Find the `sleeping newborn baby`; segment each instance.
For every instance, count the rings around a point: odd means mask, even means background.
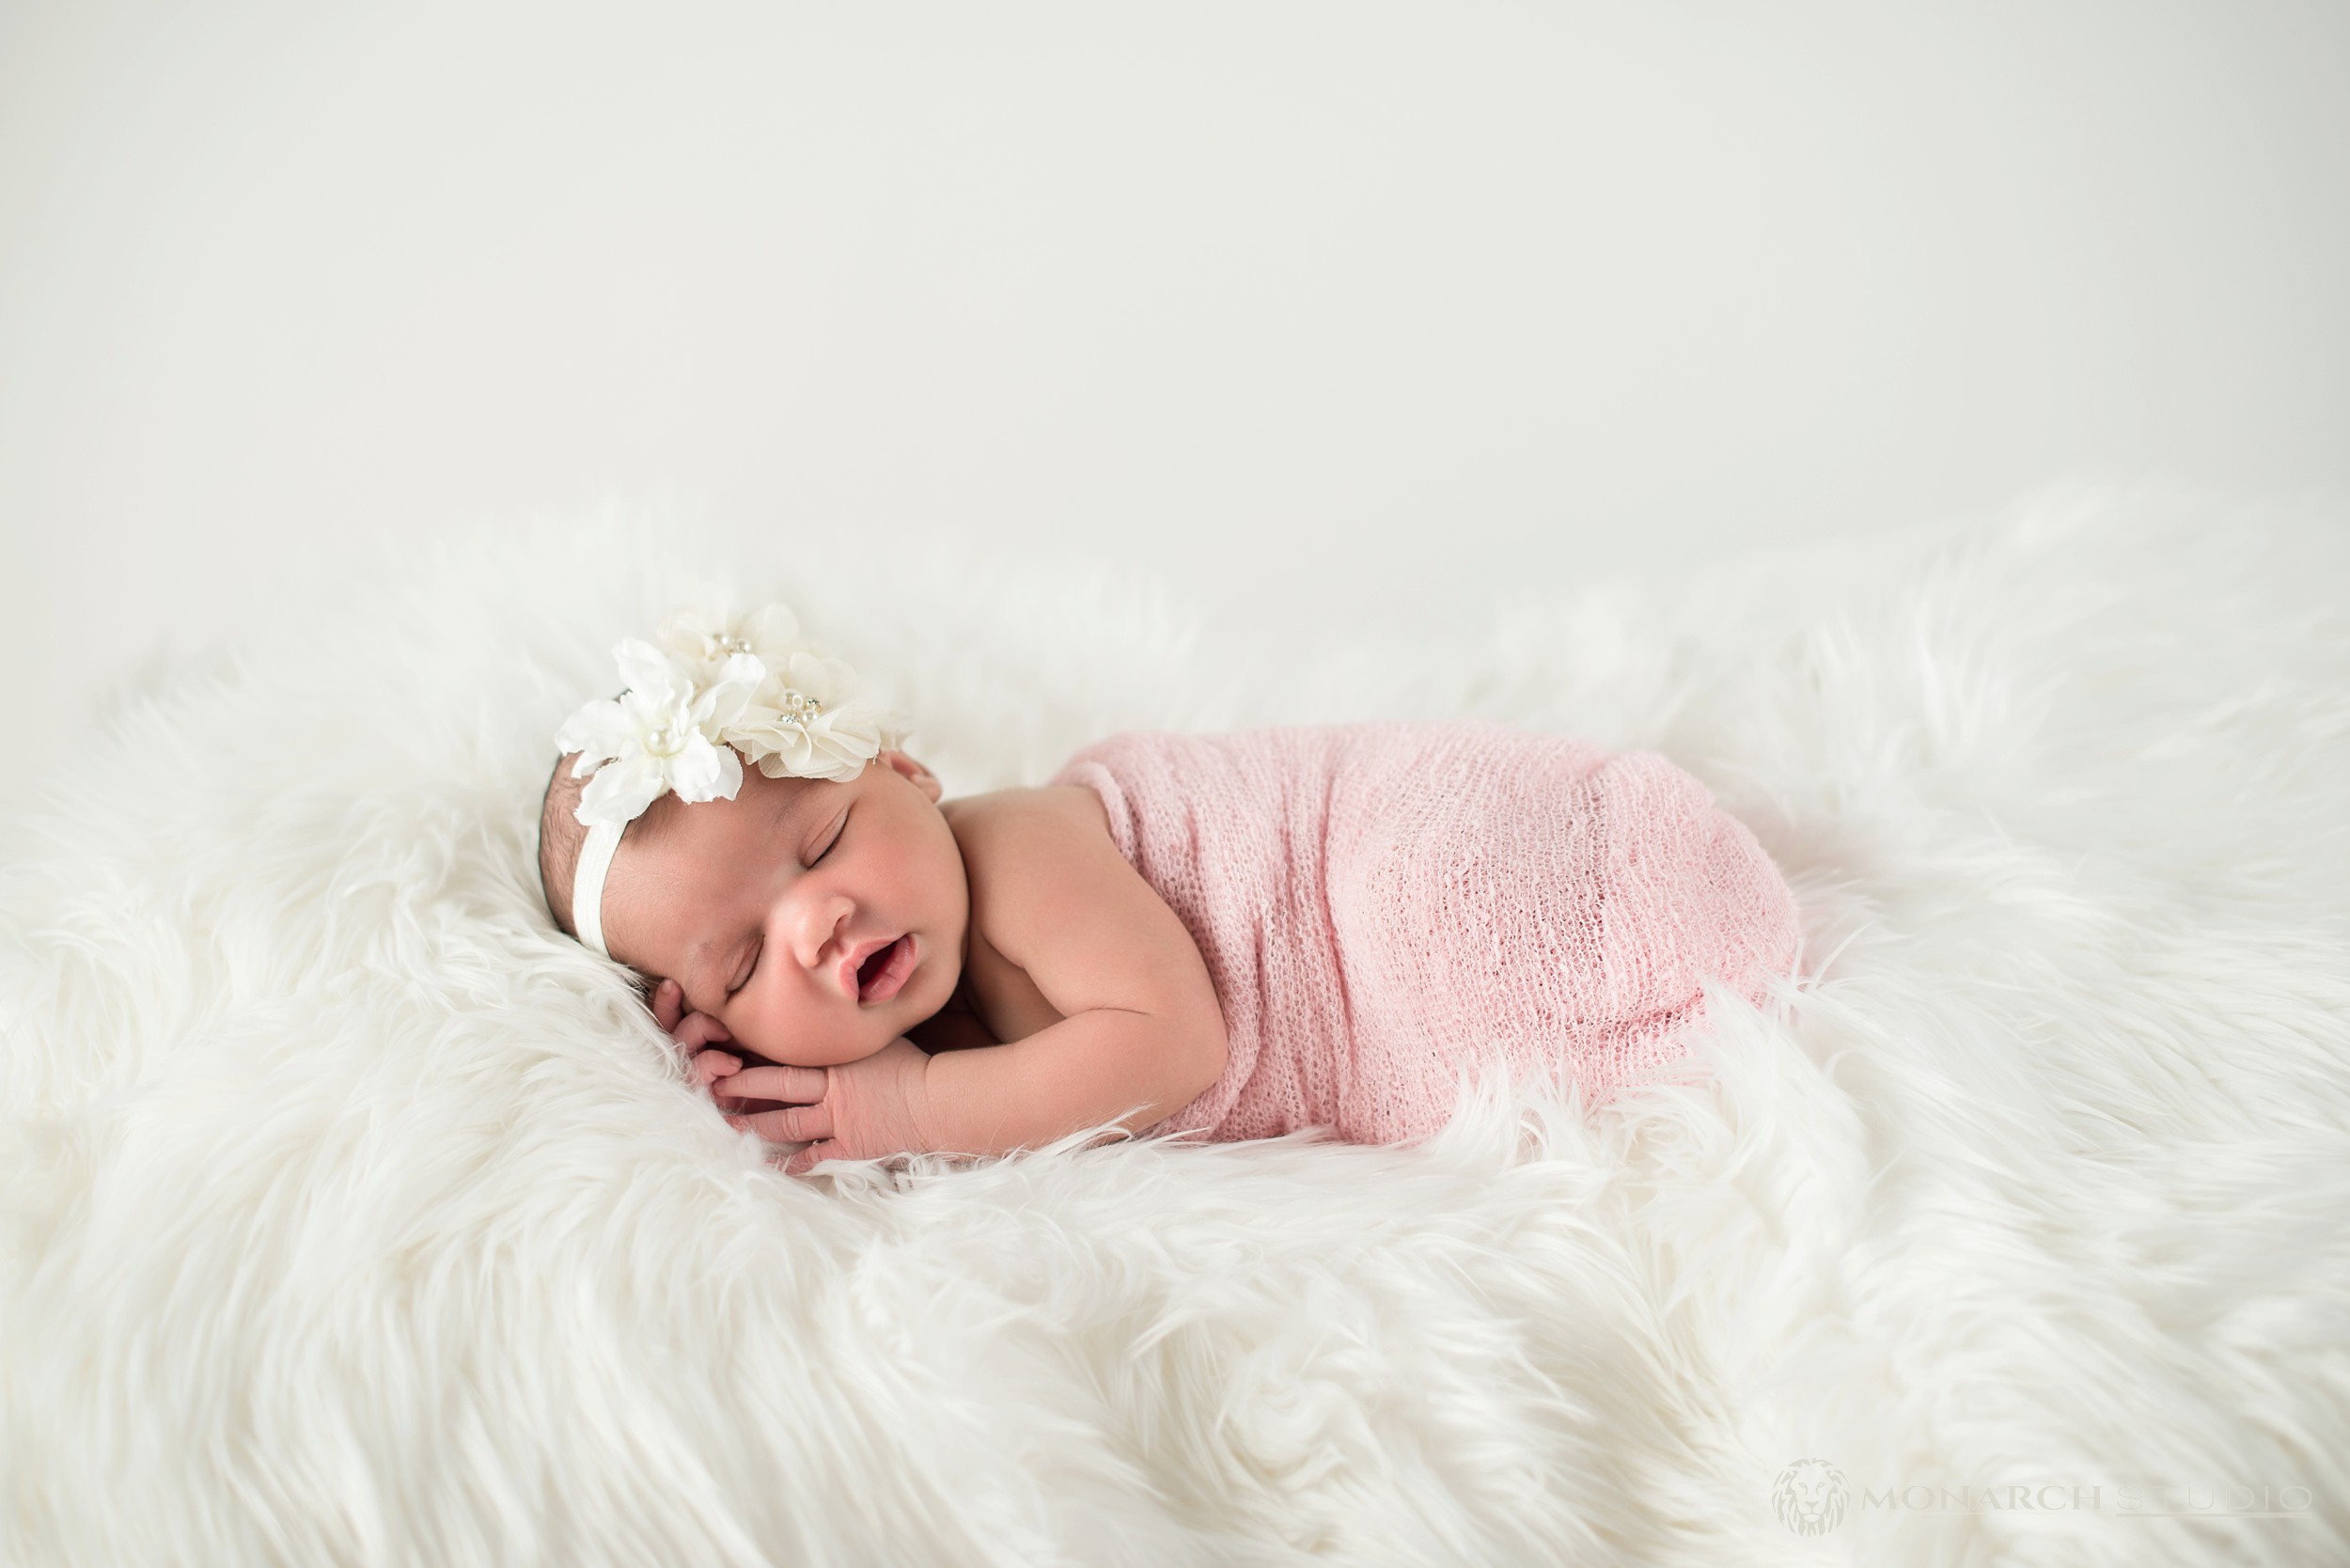
[[[648,978],[652,1010],[736,1125],[794,1149],[785,1168],[908,1152],[1003,1153],[1097,1125],[1227,1140],[1323,1126],[1354,1142],[1411,1140],[1445,1123],[1465,1065],[1579,1085],[1587,1101],[1674,1073],[1708,977],[1753,1001],[1795,964],[1798,932],[1790,890],[1749,832],[1663,758],[1492,725],[1388,723],[1202,735],[1127,733],[1081,750],[1048,785],[949,800],[860,694],[853,672],[801,642],[789,612],[686,617],[617,651],[628,691],[572,716],[542,808],[540,870],[560,927]]]

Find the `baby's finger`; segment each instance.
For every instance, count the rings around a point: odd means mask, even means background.
[[[674,980],[663,980],[656,987],[650,998],[650,1006],[657,1022],[665,1032],[674,1033],[684,1013],[683,998],[682,989]]]
[[[823,1099],[826,1088],[825,1074],[822,1069],[784,1066],[747,1067],[733,1074],[727,1087],[728,1093],[745,1099],[761,1099],[790,1104],[811,1104]]]
[[[687,1014],[671,1032],[679,1048],[692,1051],[708,1044],[731,1043],[732,1037],[721,1023],[711,1015],[697,1011]]]
[[[767,1141],[775,1143],[800,1142],[829,1137],[834,1131],[828,1108],[821,1105],[794,1105],[769,1111],[729,1115],[728,1121],[738,1128],[747,1127]]]
[[[817,1165],[830,1159],[847,1157],[838,1141],[828,1139],[811,1143],[796,1151],[783,1163],[784,1173],[794,1175],[806,1174]]]
[[[691,1065],[691,1074],[697,1086],[706,1088],[718,1079],[739,1074],[743,1066],[739,1058],[728,1053],[714,1049],[704,1049],[694,1056]]]

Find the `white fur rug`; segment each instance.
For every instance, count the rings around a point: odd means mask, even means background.
[[[2341,1562],[2350,1531],[2350,515],[2142,495],[2042,499],[1998,519],[1735,569],[1694,586],[1522,592],[1480,647],[1438,647],[1398,626],[1303,671],[1274,665],[1145,587],[1080,572],[779,541],[763,559],[713,561],[685,530],[610,517],[545,533],[536,546],[386,565],[254,632],[243,653],[131,698],[39,818],[12,825],[0,935],[0,1559],[11,1563],[1246,1564]],[[559,716],[611,683],[606,647],[730,565],[737,588],[785,591],[918,717],[921,752],[960,790],[1038,778],[1076,745],[1116,728],[1476,713],[1665,751],[1706,779],[1786,866],[1806,905],[1812,980],[1767,1016],[1733,1010],[1708,1042],[1718,1085],[1657,1090],[1598,1113],[1486,1098],[1429,1149],[1126,1147],[801,1183],[774,1173],[684,1087],[620,975],[550,931],[530,868],[535,805]],[[1789,1495],[1821,1499],[1818,1535],[1783,1524],[1774,1487],[1804,1459]]]

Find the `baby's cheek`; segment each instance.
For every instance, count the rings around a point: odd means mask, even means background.
[[[771,1043],[771,1048],[763,1052],[742,1051],[746,1064],[820,1069],[843,1065],[871,1056],[888,1044],[895,1036],[885,1027],[861,1018],[850,1032],[844,1033],[838,1027],[821,1035],[812,1030],[794,1033]],[[734,1048],[743,1049],[739,1038]]]
[[[825,1017],[821,1009],[791,1005],[795,998],[771,996],[760,998],[757,1007],[741,1009],[732,1020],[735,1034],[728,1047],[748,1065],[781,1066],[822,1066],[839,1058],[827,1056],[825,1047],[835,1040],[845,1022],[838,1017]]]

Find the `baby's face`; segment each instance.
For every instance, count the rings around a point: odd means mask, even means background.
[[[741,1045],[776,1063],[821,1068],[866,1058],[941,1009],[960,978],[968,919],[968,888],[958,845],[937,804],[937,779],[902,753],[883,753],[853,782],[767,778],[749,767],[736,799],[686,804],[666,797],[623,839],[608,875],[603,910],[612,955],[647,973],[678,981],[689,1009],[715,1016]]]

